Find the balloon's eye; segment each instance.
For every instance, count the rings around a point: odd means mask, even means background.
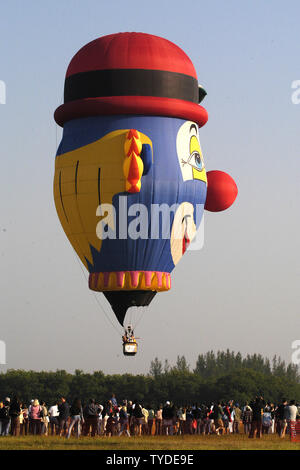
[[[200,171],[203,170],[203,162],[199,153],[200,152],[195,151],[190,155],[188,163],[195,168]]]

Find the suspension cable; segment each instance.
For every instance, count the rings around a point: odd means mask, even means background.
[[[144,316],[146,308],[145,310],[145,307],[139,307],[142,308],[142,311],[140,316],[135,325],[135,328],[138,326]],[[139,308],[137,307],[136,307],[137,309]]]
[[[119,337],[120,333],[121,335],[120,331],[112,321],[109,315],[110,314],[107,314],[105,310],[97,296],[95,292],[92,289],[92,293],[96,301],[100,307],[106,318],[110,323],[115,330],[117,331]],[[76,252],[75,251],[75,256],[79,264],[81,270],[87,282],[88,282],[88,279],[86,273],[83,268],[80,260]]]

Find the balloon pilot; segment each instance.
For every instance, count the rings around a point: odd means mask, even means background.
[[[136,342],[134,334],[134,330],[133,330],[131,325],[128,325],[126,329],[125,327],[124,333],[123,337],[122,335],[123,343],[128,342]]]
[[[137,344],[136,339],[134,335],[134,331],[131,325],[128,325],[126,329],[125,327],[124,334],[122,337],[123,343],[123,354],[126,355],[135,355],[137,351]]]

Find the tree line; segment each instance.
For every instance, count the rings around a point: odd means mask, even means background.
[[[272,361],[258,354],[248,355],[243,358],[241,354],[228,351],[210,352],[199,355],[194,369],[191,369],[184,356],[178,356],[176,362],[172,367],[167,360],[162,361],[157,358],[151,361],[150,368],[148,374],[118,374],[108,375],[99,370],[89,374],[81,370],[75,370],[74,375],[63,370],[51,371],[14,370],[10,369],[0,375],[0,398],[17,395],[21,399],[27,403],[34,398],[45,400],[48,405],[53,403],[61,396],[66,396],[70,402],[76,397],[85,402],[90,398],[94,398],[101,403],[110,398],[113,392],[121,403],[122,399],[138,400],[146,406],[156,406],[161,403],[170,400],[177,404],[207,403],[218,400],[226,401],[233,399],[241,403],[250,400],[258,394],[263,395],[266,400],[277,403],[283,398],[294,399],[300,402],[300,379],[298,367],[292,364],[287,364],[279,358],[275,356]]]

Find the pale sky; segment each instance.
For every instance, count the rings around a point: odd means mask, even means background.
[[[0,176],[0,289],[2,301],[0,339],[6,343],[7,364],[0,369],[15,368],[42,370],[102,370],[106,373],[146,373],[154,356],[174,364],[178,355],[184,355],[193,368],[199,353],[229,349],[244,354],[256,352],[271,358],[275,353],[289,362],[292,354],[291,343],[300,337],[299,306],[299,230],[300,106],[292,103],[292,82],[300,79],[300,61],[299,2],[261,1],[193,1],[187,2],[156,0],[150,2],[114,0],[110,2],[91,0],[13,1],[1,5],[0,43],[1,47],[0,78],[6,85],[6,104],[0,104],[1,169]],[[134,358],[123,358],[120,335],[116,330],[117,323],[103,294],[94,294],[88,289],[86,277],[61,227],[55,210],[52,191],[55,153],[62,133],[53,120],[54,111],[62,102],[65,71],[72,57],[83,45],[100,36],[121,31],[140,31],[164,37],[180,46],[192,60],[200,82],[208,93],[203,103],[209,114],[209,121],[199,132],[207,170],[219,169],[228,172],[237,182],[239,194],[235,204],[224,213],[205,213],[205,242],[202,250],[187,253],[173,271],[171,291],[157,295],[150,306],[145,310],[136,330],[139,341],[139,354]]]

